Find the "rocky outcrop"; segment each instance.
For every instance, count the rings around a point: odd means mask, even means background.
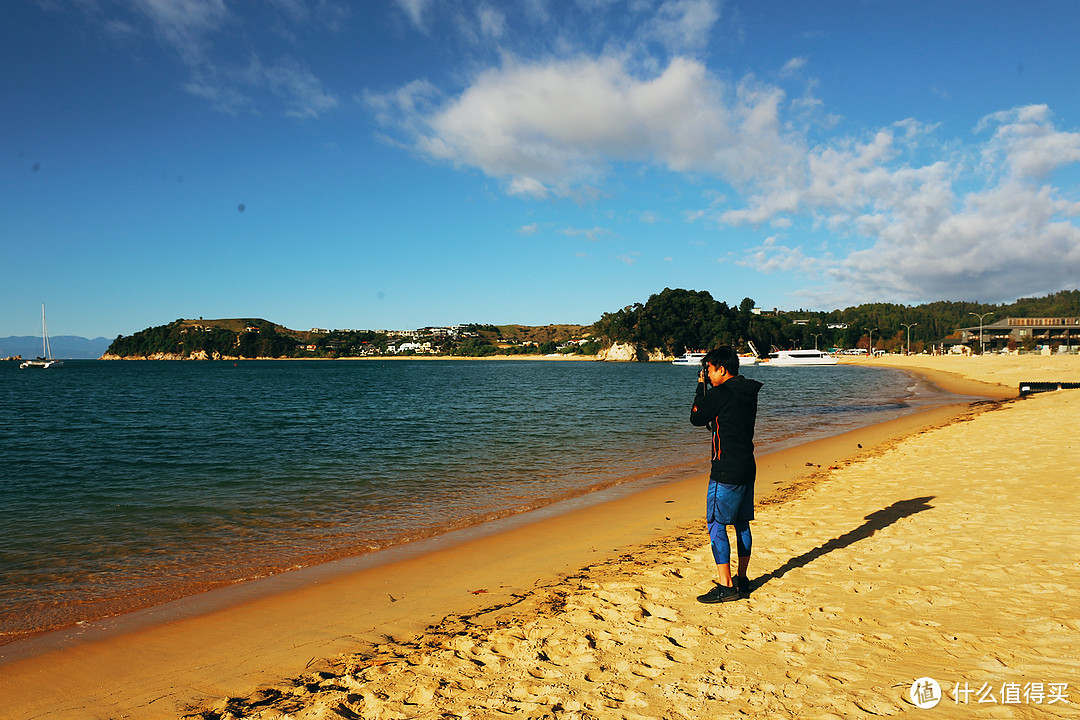
[[[649,349],[627,343],[616,342],[609,347],[600,350],[596,357],[601,361],[623,362],[636,361],[646,361],[663,362],[672,359],[661,349]]]
[[[237,360],[241,358],[234,356],[229,356],[223,355],[216,351],[209,354],[204,350],[200,350],[185,356],[179,353],[168,353],[162,352],[154,353],[148,356],[138,355],[121,356],[107,353],[101,356],[100,360]]]
[[[597,355],[597,359],[601,361],[622,362],[634,361],[638,360],[638,356],[637,349],[628,343],[621,343],[617,342],[608,347],[601,349]]]
[[[184,360],[183,356],[177,353],[166,353],[161,352],[155,353],[148,356],[136,355],[121,356],[107,353],[100,358],[102,360]]]

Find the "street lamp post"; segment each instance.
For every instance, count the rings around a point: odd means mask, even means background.
[[[900,323],[907,328],[907,345],[906,354],[910,354],[910,328],[919,324],[917,323],[906,324]]]
[[[815,333],[817,334],[812,334],[815,338],[815,350],[819,349],[818,348],[818,339],[821,335],[821,333]]]
[[[863,329],[869,331],[869,338],[870,342],[869,347],[869,355],[872,359],[874,353],[872,338],[872,333],[879,328],[869,329],[864,327]]]
[[[992,312],[988,312],[980,314],[973,312],[969,312],[969,314],[979,317],[980,321],[980,354],[984,354],[985,349],[984,345],[983,334],[983,319],[988,315],[992,314]]]

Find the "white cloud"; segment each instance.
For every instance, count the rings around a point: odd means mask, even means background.
[[[571,228],[565,228],[559,231],[563,234],[570,237],[582,237],[591,242],[597,241],[602,237],[613,234],[610,229],[599,227],[587,228],[589,229]]]
[[[380,94],[368,92],[363,93],[363,101],[375,112],[377,121],[382,125],[399,127],[408,134],[415,134],[423,131],[423,118],[440,99],[441,94],[433,84],[425,80],[415,80],[392,92]]]
[[[204,62],[212,34],[217,31],[232,18],[223,0],[132,0],[132,7],[148,19],[161,39],[178,52],[187,65],[198,65]]]
[[[1035,187],[1010,180],[1001,185],[965,195],[960,207],[929,222],[910,212],[899,212],[888,225],[882,228],[873,247],[852,253],[830,272],[839,284],[849,284],[865,296],[871,292],[897,298],[980,298],[999,302],[1034,293],[1049,292],[1076,285],[1080,263],[1080,229],[1070,219],[1080,214],[1080,205],[1061,199],[1050,186]]]
[[[254,94],[268,94],[277,98],[283,105],[285,115],[302,119],[316,118],[335,109],[339,104],[337,97],[325,89],[318,78],[301,65],[287,57],[269,66],[253,55],[246,66],[201,66],[193,69],[192,77],[184,87],[188,92],[206,99],[218,110],[232,114],[257,105]]]
[[[743,184],[764,174],[783,175],[799,154],[781,129],[778,114],[783,91],[747,80],[733,86],[711,76],[699,61],[676,57],[658,74],[641,78],[630,71],[622,58],[606,56],[598,58],[581,57],[525,64],[507,58],[502,66],[481,72],[466,89],[434,110],[398,106],[401,116],[397,126],[413,136],[412,146],[430,157],[476,168],[507,183],[510,192],[537,196],[574,194],[604,180],[614,162],[652,163],[679,172],[709,172]],[[380,107],[396,104],[390,94],[375,100]]]
[[[427,9],[430,4],[430,0],[396,0],[397,5],[403,10],[410,21],[419,30],[426,31],[426,27],[424,23],[424,16]]]
[[[512,178],[508,186],[507,190],[509,194],[517,196],[528,196],[538,198],[546,198],[549,194],[549,190],[544,184],[535,178],[519,176]]]
[[[502,37],[505,31],[506,21],[505,15],[501,11],[486,5],[480,7],[477,11],[479,20],[479,24],[482,35],[493,38],[497,38]]]
[[[231,80],[222,78],[218,72],[211,68],[193,69],[191,78],[183,87],[187,92],[208,101],[216,110],[230,114],[235,114],[242,110],[251,106],[253,102],[249,95]]]
[[[246,26],[244,16],[231,11],[225,0],[121,0],[110,4],[87,4],[82,7],[110,38],[128,44],[141,40],[153,40],[178,57],[190,75],[182,85],[186,91],[209,102],[221,112],[236,113],[245,109],[258,110],[268,97],[282,102],[284,114],[299,118],[315,118],[335,109],[339,103],[337,98],[309,68],[288,57],[266,62],[255,47],[262,27]],[[304,0],[274,0],[270,5],[280,16],[280,26],[294,27],[298,24],[316,22],[325,28],[334,29],[348,13],[348,9],[338,3],[325,0],[310,7]],[[238,62],[233,58],[240,37],[253,46],[247,53],[247,60]]]
[[[781,69],[780,73],[781,77],[790,77],[798,75],[805,67],[808,61],[806,57],[795,57],[787,61]]]
[[[497,64],[475,73],[458,92],[443,95],[423,83],[369,99],[383,125],[396,132],[400,143],[433,160],[477,170],[502,182],[507,194],[534,198],[585,197],[610,190],[609,176],[626,169],[659,168],[701,184],[716,183],[700,206],[683,209],[685,222],[767,229],[778,237],[730,258],[761,273],[797,273],[809,286],[803,296],[857,301],[886,298],[914,302],[942,298],[997,300],[1075,285],[1080,269],[1077,202],[1051,183],[1057,170],[1080,161],[1080,133],[1056,129],[1049,107],[1036,105],[990,114],[979,123],[973,139],[938,138],[940,128],[908,117],[857,136],[836,134],[841,122],[814,93],[817,79],[806,77],[807,57],[790,57],[778,75],[806,83],[800,97],[789,97],[784,88],[749,77],[729,79],[709,70],[697,56],[720,21],[721,3],[674,0],[651,7],[627,6],[640,22],[620,48],[610,44],[598,54],[583,54],[560,33],[560,53],[531,59],[504,53]],[[515,31],[500,22],[488,21],[489,36]],[[670,55],[655,53],[658,42]]]
[[[267,66],[254,59],[249,67],[251,85],[255,87],[266,87],[285,103],[287,115],[300,118],[313,118],[335,109],[338,105],[337,98],[325,90],[320,80],[302,66],[289,59],[285,59],[273,65]]]
[[[797,270],[806,273],[814,272],[818,264],[816,260],[805,255],[800,247],[793,248],[779,244],[774,236],[769,236],[761,245],[746,252],[743,257],[735,261],[737,265],[752,268],[759,272],[767,274]]]
[[[706,48],[713,28],[720,18],[720,4],[714,0],[669,0],[660,6],[654,18],[644,26],[643,35],[646,39],[656,40],[666,47],[669,51],[677,53],[698,53]]]
[[[870,245],[838,258],[818,258],[815,263],[800,264],[799,249],[767,244],[749,252],[743,262],[764,272],[795,269],[823,273],[829,280],[800,294],[811,299],[857,301],[885,298],[911,302],[945,298],[999,301],[1076,286],[1080,265],[1080,202],[1041,180],[1061,165],[1080,161],[1080,134],[1056,130],[1046,107],[1032,106],[987,116],[976,129],[996,128],[990,141],[976,154],[982,161],[969,162],[970,153],[941,150],[933,163],[913,164],[909,145],[924,141],[927,130],[910,124],[879,131],[869,140],[813,149],[806,157],[806,184],[778,189],[754,197],[750,207],[723,215],[729,222],[760,222],[782,213],[817,214],[822,226],[845,237],[870,239]]]
[[[976,130],[981,131],[994,124],[998,126],[983,155],[988,163],[1004,162],[1013,176],[1042,179],[1058,167],[1080,161],[1080,133],[1061,132],[1055,129],[1051,121],[1051,113],[1046,105],[1033,105],[992,114],[981,120]]]

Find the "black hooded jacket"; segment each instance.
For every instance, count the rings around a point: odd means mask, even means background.
[[[710,477],[712,481],[736,485],[752,485],[756,477],[753,440],[756,418],[758,392],[762,386],[761,382],[736,375],[717,387],[711,387],[706,391],[703,383],[698,383],[690,418],[691,423],[696,426],[707,426],[715,421],[712,442],[712,465]]]

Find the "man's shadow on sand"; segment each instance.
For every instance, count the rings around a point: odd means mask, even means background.
[[[804,566],[832,551],[847,547],[863,539],[871,537],[874,533],[894,523],[900,519],[934,508],[929,503],[936,496],[928,496],[899,501],[881,510],[876,511],[866,516],[864,524],[801,555],[790,559],[776,570],[758,577],[753,583],[754,589],[772,580],[783,577],[787,572]]]

